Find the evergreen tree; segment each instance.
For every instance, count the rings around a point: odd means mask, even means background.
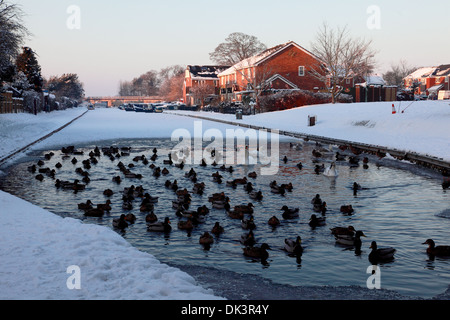
[[[51,92],[53,92],[56,96],[61,97],[66,97],[74,99],[79,99],[84,96],[84,92],[83,85],[80,81],[77,74],[73,74],[69,73],[70,74],[64,74],[61,76],[55,76],[51,77],[47,82],[47,89]]]
[[[37,60],[36,55],[32,49],[28,47],[23,47],[23,52],[17,57],[16,62],[17,72],[23,72],[26,76],[29,82],[33,89],[37,92],[41,92],[43,85],[43,79],[41,73],[41,68]]]

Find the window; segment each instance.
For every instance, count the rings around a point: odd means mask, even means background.
[[[303,66],[299,66],[298,73],[299,76],[305,76],[305,67]]]

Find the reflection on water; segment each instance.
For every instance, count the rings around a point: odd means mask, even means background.
[[[176,194],[164,186],[166,180],[177,180],[180,187],[192,191],[193,182],[184,176],[192,167],[187,164],[182,170],[164,163],[173,144],[170,140],[124,140],[114,141],[107,145],[132,146],[130,155],[113,159],[103,156],[89,170],[90,181],[85,190],[77,193],[55,188],[55,181],[47,176],[41,183],[27,169],[49,151],[30,156],[28,160],[9,168],[8,175],[1,177],[0,184],[2,189],[62,216],[75,218],[112,228],[112,221],[123,213],[121,193],[125,187],[142,185],[151,196],[160,198],[154,210],[160,221],[167,217],[171,218],[173,230],[169,235],[146,231],[145,213],[139,211],[140,200],[135,200],[133,212],[138,220],[123,232],[116,230],[134,246],[157,257],[161,261],[169,264],[208,267],[240,273],[259,275],[276,283],[297,286],[366,286],[369,248],[371,241],[375,240],[380,247],[395,247],[397,251],[394,261],[381,265],[382,288],[395,290],[403,294],[430,297],[445,291],[450,283],[450,261],[446,259],[429,260],[422,242],[432,237],[438,245],[450,242],[449,193],[442,190],[439,180],[398,168],[387,167],[371,158],[367,168],[350,166],[347,161],[337,162],[338,177],[327,177],[314,171],[316,165],[330,165],[334,155],[318,159],[311,157],[315,144],[305,144],[302,151],[291,149],[288,143],[281,145],[280,157],[288,156],[288,163],[281,162],[277,176],[259,176],[255,179],[248,178],[256,190],[261,190],[264,197],[262,201],[253,201],[240,184],[234,189],[226,185],[226,181],[246,177],[253,171],[258,171],[258,166],[236,166],[234,173],[222,172],[223,184],[215,183],[211,176],[219,168],[194,166],[199,181],[206,184],[204,195],[192,194],[191,210],[206,204],[210,210],[205,222],[198,225],[190,233],[177,229],[179,219],[171,206]],[[224,210],[212,208],[207,196],[223,191],[231,198],[231,206],[254,203],[255,236],[257,244],[268,243],[270,247],[268,260],[263,264],[260,260],[245,257],[239,240],[244,231],[239,220],[230,219]],[[85,155],[74,155],[78,162],[72,165],[71,159],[62,159],[60,150],[53,150],[55,156],[45,162],[44,167],[55,168],[56,163],[62,163],[62,168],[56,170],[56,178],[62,180],[82,179],[75,171],[88,156],[94,145],[79,148]],[[365,233],[361,254],[357,255],[353,248],[337,244],[328,228],[351,225]],[[85,217],[76,205],[89,199],[95,204],[104,203],[108,198],[102,194],[105,189],[113,189],[112,210],[101,218]],[[311,200],[317,193],[327,202],[326,225],[312,230],[308,223],[313,211]],[[223,234],[217,236],[209,249],[199,244],[199,236],[210,230],[216,221],[226,228]],[[283,249],[285,239],[295,239],[299,234],[302,238],[304,254],[300,257],[290,256]],[[275,179],[279,184],[292,182],[294,189],[283,196],[271,192],[269,185]],[[117,165],[120,161],[126,165],[133,164],[132,171],[143,175],[142,180],[124,178]],[[300,208],[299,218],[286,220],[281,217],[283,205]],[[170,171],[167,176],[154,177],[149,167],[151,163]],[[158,149],[158,158],[144,165],[142,161],[133,161],[134,157],[144,155],[150,160],[154,146]],[[355,211],[350,216],[340,213],[340,206],[352,204]],[[275,214],[282,222],[275,228],[268,226],[267,220]],[[364,188],[354,194],[351,186],[356,181]],[[122,184],[112,183],[112,176],[122,175]],[[301,170],[296,166],[300,161],[304,165]]]

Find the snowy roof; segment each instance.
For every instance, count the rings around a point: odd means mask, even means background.
[[[223,71],[230,67],[228,66],[209,66],[211,65],[206,66],[190,65],[186,68],[188,69],[190,73],[192,78],[200,78],[206,80],[217,80],[218,78],[218,74]]]
[[[368,85],[371,86],[385,86],[386,84],[386,82],[381,75],[375,74],[373,75],[371,75],[364,77],[366,81],[366,82],[357,84],[364,87]]]
[[[431,77],[436,76],[440,77],[445,76],[449,76],[450,74],[450,64],[445,64],[447,65],[443,65],[431,67],[423,67],[418,69],[406,77],[404,78],[407,79],[415,79]]]
[[[237,70],[241,70],[247,68],[256,66],[266,60],[290,46],[294,46],[296,47],[317,59],[313,54],[297,44],[293,41],[289,41],[289,42],[275,46],[264,51],[257,55],[250,57],[239,62],[234,65],[226,70],[220,73],[219,76],[224,76],[234,74]]]
[[[430,93],[432,92],[436,92],[443,88],[443,84],[438,84],[440,85],[436,85],[431,87],[427,89]]]
[[[450,64],[446,64],[448,65],[441,65],[436,69],[435,74],[437,76],[449,76],[450,74]]]
[[[436,69],[436,67],[423,67],[418,69],[406,77],[406,78],[419,79],[417,78],[427,77],[431,75]]]

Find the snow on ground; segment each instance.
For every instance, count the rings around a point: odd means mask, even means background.
[[[10,195],[0,191],[0,213],[2,220],[0,227],[0,299],[162,299],[166,300],[221,299],[212,292],[201,287],[186,273],[161,263],[151,255],[139,251],[131,246],[119,235],[110,229],[99,226],[84,224],[78,220],[62,218]],[[314,106],[252,116],[244,116],[242,122],[272,128],[306,133],[379,145],[433,155],[450,160],[448,120],[450,116],[450,107],[447,101],[424,102],[412,103],[405,113],[392,114],[392,103],[378,103]],[[175,129],[183,128],[194,134],[194,119],[170,114],[141,114],[113,109],[97,109],[88,113],[65,129],[32,147],[38,149],[120,138],[153,138],[170,137]],[[85,107],[35,116],[28,114],[0,115],[0,159],[49,133],[85,112]],[[68,290],[67,281],[72,274],[67,273],[67,268],[73,265],[80,267],[81,290]],[[224,131],[232,126],[212,122],[202,121],[202,131],[214,128]],[[235,121],[234,115],[202,113],[199,115]],[[319,121],[315,127],[307,127],[308,115],[316,115]],[[410,104],[403,102],[400,108],[397,101],[396,108],[401,111]],[[173,113],[189,114],[189,112],[174,111]]]
[[[206,300],[219,299],[213,293],[197,286],[193,278],[184,272],[161,263],[155,258],[134,248],[116,232],[101,226],[84,224],[79,220],[68,218],[64,219],[38,207],[0,191],[1,214],[2,222],[0,226],[0,255],[1,259],[0,280],[0,299],[29,300],[70,300],[74,299],[103,300],[139,300],[143,299],[154,300],[165,299],[174,300],[197,299]],[[67,268],[71,266],[78,266],[80,272],[79,283],[74,271]],[[70,285],[80,284],[80,289],[68,289],[67,280]]]

